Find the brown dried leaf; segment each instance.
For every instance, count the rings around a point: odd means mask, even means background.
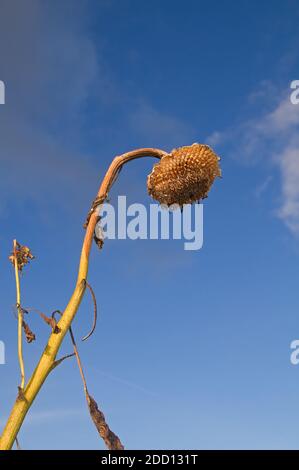
[[[54,334],[58,334],[61,330],[60,329],[57,325],[57,323],[54,317],[48,317],[44,314],[42,312],[38,312],[41,318],[50,326],[51,326],[52,330],[52,331]]]
[[[87,402],[89,409],[90,414],[93,421],[100,435],[104,441],[109,450],[123,450],[124,448],[118,436],[113,433],[106,422],[104,414],[100,411],[96,402],[92,396],[91,397],[87,391],[86,396]]]
[[[10,254],[9,258],[10,262],[14,265],[15,265],[15,258],[17,259],[18,267],[19,271],[22,271],[23,267],[35,258],[31,252],[30,247],[20,245],[17,241],[16,246],[16,250]]]
[[[35,341],[36,337],[34,333],[31,330],[28,324],[23,320],[22,323],[23,328],[26,338],[27,342],[30,343],[34,341]]]

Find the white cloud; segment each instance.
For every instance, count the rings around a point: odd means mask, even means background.
[[[1,1],[0,33],[1,78],[6,84],[6,104],[0,108],[0,155],[1,175],[0,196],[2,209],[12,201],[33,201],[41,210],[52,203],[71,210],[82,202],[90,181],[94,181],[94,169],[91,164],[92,156],[80,150],[80,145],[84,139],[84,132],[82,122],[86,100],[101,86],[102,71],[95,45],[84,33],[88,23],[85,2],[75,6],[76,14],[69,15],[65,4],[57,9],[57,4],[33,0],[26,2],[17,2],[19,6],[8,0]],[[78,190],[78,180],[80,180],[81,194]]]
[[[1,77],[6,85],[6,104],[0,108],[0,157],[1,173],[0,196],[0,212],[10,204],[33,202],[43,213],[46,205],[70,210],[88,204],[97,187],[99,168],[92,163],[102,164],[98,156],[99,148],[107,148],[118,153],[123,141],[127,142],[129,134],[135,146],[158,146],[169,148],[189,142],[192,131],[185,123],[171,113],[157,109],[156,105],[147,103],[147,98],[128,94],[119,76],[114,78],[105,60],[104,41],[90,34],[91,13],[87,1],[77,2],[69,13],[69,2],[44,2],[37,0],[18,2],[18,8],[9,0],[1,0],[0,41]],[[92,103],[92,110],[89,116],[89,103]],[[88,153],[81,148],[89,148]]]
[[[81,417],[85,416],[87,412],[83,404],[82,408],[59,409],[55,408],[46,411],[42,411],[30,412],[25,420],[24,425],[42,424],[54,421],[61,421],[65,422],[65,420],[70,419]],[[7,419],[0,419],[0,427],[4,427],[6,423]]]
[[[293,105],[290,101],[291,89],[288,94],[281,98],[271,110],[256,118],[242,122],[233,129],[229,129],[224,132],[215,132],[207,139],[211,145],[218,145],[225,144],[229,145],[232,156],[237,159],[257,164],[262,160],[266,159],[279,170],[281,178],[281,186],[280,191],[281,199],[281,203],[276,212],[277,216],[283,221],[293,234],[299,235],[299,114],[299,105]],[[267,185],[271,182],[267,179]]]
[[[263,134],[273,137],[287,133],[294,130],[299,124],[299,107],[292,104],[288,96],[278,103],[275,109],[256,121],[255,127],[257,131]]]

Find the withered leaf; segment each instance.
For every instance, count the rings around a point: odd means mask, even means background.
[[[15,259],[17,259],[18,266],[19,272],[20,270],[21,272],[25,265],[29,263],[34,257],[29,247],[25,246],[23,246],[19,243],[17,241],[15,251],[13,251],[9,257],[10,262],[14,265],[15,265]]]
[[[34,341],[35,341],[36,337],[34,333],[31,330],[28,324],[23,320],[22,323],[23,328],[26,338],[27,342],[30,343]]]
[[[117,435],[112,432],[106,422],[104,414],[99,410],[98,405],[91,395],[87,392],[86,397],[88,406],[91,417],[97,429],[99,434],[104,441],[109,450],[122,450],[125,449]]]

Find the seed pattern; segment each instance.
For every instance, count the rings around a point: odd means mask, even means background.
[[[163,157],[158,164],[154,165],[152,172],[148,177],[147,184],[149,194],[160,203],[168,205],[176,204],[181,205],[191,203],[206,198],[215,178],[221,176],[221,171],[218,163],[220,159],[212,150],[209,146],[196,143],[190,146],[185,146],[174,150],[169,154]]]

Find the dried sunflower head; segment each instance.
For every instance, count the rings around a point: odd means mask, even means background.
[[[216,177],[221,177],[221,172],[219,162],[220,158],[215,154],[209,146],[196,143],[190,146],[186,146],[175,149],[169,154],[163,157],[153,168],[152,173],[148,176],[147,185],[149,194],[160,203],[168,205],[176,204],[181,205],[191,203],[206,198],[209,191]]]

